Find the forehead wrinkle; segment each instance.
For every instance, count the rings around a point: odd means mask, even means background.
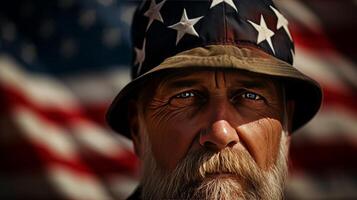
[[[158,87],[158,91],[164,91],[170,89],[176,89],[188,87],[199,84],[205,81],[205,77],[197,76],[194,75],[197,73],[193,72],[195,73],[189,73],[181,74],[171,75],[162,79],[159,84]]]
[[[261,77],[242,76],[241,75],[238,79],[234,79],[234,84],[237,85],[247,88],[252,89],[266,89],[273,90],[275,85],[272,79],[271,81]]]
[[[226,87],[226,76],[225,78],[226,73],[230,73],[225,71],[218,69],[214,71],[215,75],[214,76],[215,88],[218,89],[222,87],[222,88]]]
[[[176,89],[185,88],[200,84],[201,82],[200,80],[196,80],[186,79],[187,80],[183,79],[185,80],[179,80],[171,82],[170,82],[164,86],[164,88],[169,89]]]

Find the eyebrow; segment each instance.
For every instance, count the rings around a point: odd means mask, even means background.
[[[270,88],[270,86],[268,82],[269,81],[263,80],[239,80],[235,82],[238,85],[246,88],[255,89],[261,89]]]
[[[196,85],[203,81],[191,79],[180,79],[182,80],[177,80],[171,81],[166,84],[161,84],[164,85],[165,85],[165,87],[173,89],[177,89],[181,88],[190,87],[193,85]]]

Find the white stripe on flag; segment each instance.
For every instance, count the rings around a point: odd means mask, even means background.
[[[65,87],[57,80],[49,76],[36,74],[32,73],[28,73],[22,69],[16,61],[10,56],[3,54],[0,57],[0,83],[6,86],[13,88],[26,95],[33,102],[43,107],[55,107],[67,110],[69,110],[75,107],[78,107],[78,103],[71,92]]]
[[[128,153],[122,150],[132,149],[131,145],[129,146],[125,143],[122,142],[115,137],[114,133],[108,131],[92,123],[83,121],[77,121],[71,125],[71,132],[73,132],[73,137],[75,137],[79,144],[83,145],[100,154],[109,157],[118,157],[122,153]]]
[[[285,0],[281,1],[275,0],[274,2],[278,7],[284,11],[285,11],[284,14],[287,14],[297,21],[298,21],[306,26],[310,29],[313,30],[318,31],[322,30],[321,22],[314,12],[312,11],[302,3],[298,0]]]
[[[60,190],[65,195],[70,199],[83,200],[108,200],[112,199],[99,180],[97,180],[94,176],[87,174],[89,175],[80,174],[70,170],[69,168],[65,168],[60,166],[52,165],[54,166],[48,166],[48,171],[49,175],[53,182],[57,186],[56,188]]]
[[[354,177],[349,175],[343,174],[331,174],[328,176],[318,176],[314,174],[303,172],[305,173],[297,173],[292,176],[289,180],[287,187],[287,198],[292,197],[292,199],[356,199],[357,195],[357,184]]]
[[[324,86],[330,87],[332,89],[338,90],[342,92],[347,92],[345,83],[343,79],[336,73],[339,69],[332,61],[328,56],[336,57],[330,54],[329,55],[319,52],[305,48],[297,46],[296,49],[295,63],[296,67],[304,73],[310,76],[316,80]]]
[[[122,197],[122,199],[126,199],[135,189],[138,186],[139,180],[132,177],[126,176],[123,174],[124,175],[113,176],[109,178],[108,183],[109,181],[109,186],[112,192],[113,191],[118,197]]]
[[[37,143],[44,146],[48,149],[52,151],[62,157],[66,159],[74,159],[78,150],[76,145],[73,140],[72,136],[68,132],[68,131],[55,125],[43,120],[40,116],[28,109],[24,107],[17,107],[12,114],[15,122],[18,126],[28,138],[32,142]]]
[[[357,118],[356,114],[347,109],[340,106],[334,105],[329,105],[318,113],[316,117],[300,131],[307,134],[302,134],[298,137],[310,138],[309,139],[317,141],[340,139],[349,141],[357,144]]]
[[[77,96],[83,103],[87,103],[92,104],[99,103],[108,102],[113,99],[115,95],[119,92],[121,88],[125,86],[130,80],[130,71],[128,67],[123,66],[119,68],[115,68],[108,71],[103,72],[80,74],[75,74],[67,77],[63,77],[63,81]]]

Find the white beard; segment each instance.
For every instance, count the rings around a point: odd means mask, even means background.
[[[141,186],[142,186],[142,198],[155,200],[160,199],[186,199],[229,200],[233,199],[266,200],[274,200],[283,199],[283,192],[287,171],[287,147],[285,143],[285,135],[282,134],[280,149],[276,164],[267,171],[260,169],[247,151],[237,151],[227,148],[219,152],[212,152],[206,149],[194,152],[189,152],[185,158],[181,161],[173,171],[163,171],[157,164],[151,150],[151,147],[146,130],[141,122],[142,137],[144,144],[144,149]]]

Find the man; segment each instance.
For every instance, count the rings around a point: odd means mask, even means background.
[[[166,0],[158,1],[153,0],[143,2],[138,8],[133,20],[132,33],[133,43],[136,55],[133,67],[133,81],[123,88],[112,104],[107,115],[107,121],[114,130],[133,140],[136,153],[142,162],[142,177],[139,188],[129,199],[282,199],[287,166],[287,157],[291,133],[309,121],[317,112],[321,103],[322,93],[318,84],[292,67],[294,48],[287,21],[270,0],[212,0],[188,1]]]

